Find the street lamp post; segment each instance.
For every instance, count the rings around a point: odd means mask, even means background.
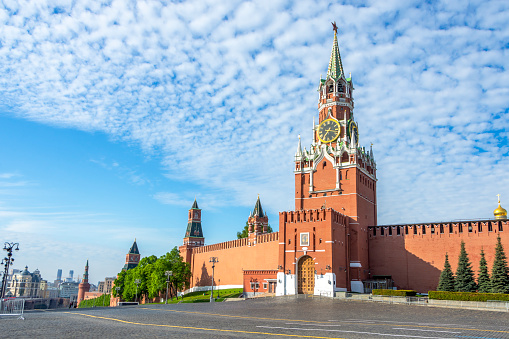
[[[219,262],[217,257],[210,257],[209,263],[210,261],[212,264],[212,268],[213,272],[212,279],[211,291],[210,302],[214,302],[213,297],[214,277],[214,272],[215,264]]]
[[[18,251],[19,249],[19,243],[12,243],[6,242],[5,241],[3,250],[7,251],[7,257],[4,258],[1,263],[2,264],[4,265],[4,272],[1,289],[0,292],[0,299],[4,298],[7,286],[7,281],[9,266],[14,262],[14,258],[12,258],[12,252],[14,247],[16,247],[15,250]]]
[[[137,302],[137,293],[138,287],[141,282],[141,280],[139,279],[137,279],[134,281],[136,285],[136,297],[135,301]]]
[[[170,279],[170,278],[173,274],[173,272],[171,271],[165,271],[165,274],[167,278],[166,281],[167,285],[166,294],[166,299],[165,303],[167,304],[168,294],[168,286]]]
[[[118,297],[120,301],[120,292],[121,288],[117,286],[116,288],[115,286],[116,293],[116,297]]]

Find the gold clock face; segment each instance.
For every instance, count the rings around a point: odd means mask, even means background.
[[[353,120],[350,120],[348,124],[348,135],[353,142],[353,138],[355,137],[355,142],[358,143],[359,141],[358,128],[356,124]]]
[[[318,131],[318,136],[320,140],[324,143],[328,143],[332,142],[338,138],[340,134],[340,127],[339,123],[335,120],[331,119],[325,119],[320,125]]]

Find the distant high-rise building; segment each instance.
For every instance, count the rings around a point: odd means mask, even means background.
[[[57,280],[61,281],[62,277],[62,269],[58,269],[57,272],[57,276],[56,280]]]

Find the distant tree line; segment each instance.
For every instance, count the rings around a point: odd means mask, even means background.
[[[112,291],[114,297],[120,296],[124,301],[135,301],[136,297],[138,301],[143,297],[148,298],[153,298],[157,297],[161,294],[166,296],[167,277],[164,272],[171,271],[173,275],[169,276],[168,291],[168,298],[177,296],[177,290],[183,290],[189,287],[191,272],[189,263],[184,262],[176,246],[168,253],[158,258],[154,255],[141,259],[139,263],[135,268],[125,271],[120,272],[114,282],[114,287]]]
[[[109,307],[110,305],[110,294],[104,294],[100,296],[95,298],[94,298],[83,300],[80,302],[78,307],[80,308],[101,307]]]
[[[463,292],[496,293],[509,293],[509,269],[506,256],[502,245],[500,236],[498,236],[495,251],[495,257],[490,276],[485,255],[483,250],[480,251],[481,258],[479,264],[479,272],[477,282],[474,277],[474,273],[465,248],[465,242],[461,242],[460,254],[456,274],[453,274],[447,253],[445,256],[445,261],[444,268],[441,273],[437,289],[439,291]]]

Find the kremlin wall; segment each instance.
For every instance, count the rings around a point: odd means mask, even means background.
[[[201,212],[196,201],[189,212],[189,220],[183,244],[179,249],[184,261],[190,263],[192,272],[191,290],[209,290],[212,280],[212,257],[215,261],[214,284],[220,288],[243,287],[246,294],[269,293],[284,295],[301,293],[332,296],[338,291],[369,292],[375,288],[413,289],[421,293],[436,289],[447,252],[453,270],[456,270],[461,240],[465,243],[474,271],[478,271],[481,249],[483,249],[490,267],[493,263],[496,240],[499,235],[505,249],[509,252],[509,224],[506,211],[499,205],[492,220],[377,226],[376,167],[373,150],[360,146],[358,127],[354,118],[353,79],[345,76],[337,40],[337,29],[334,23],[334,39],[326,78],[319,81],[318,124],[313,121],[314,135],[309,149],[303,148],[299,138],[294,160],[295,194],[295,211],[279,212],[279,232],[267,233],[268,217],[263,211],[259,197],[248,220],[249,234],[247,238],[206,246],[201,223]]]
[[[465,247],[474,271],[477,275],[481,249],[485,254],[490,270],[494,260],[495,245],[499,236],[507,254],[509,250],[509,223],[506,210],[499,205],[492,220],[448,221],[439,223],[377,225],[376,166],[373,150],[360,146],[358,127],[354,118],[353,79],[345,76],[338,45],[336,25],[334,23],[334,40],[326,78],[319,81],[318,124],[313,121],[314,134],[308,150],[299,139],[294,159],[295,197],[295,211],[279,212],[279,232],[267,233],[268,220],[259,196],[247,220],[249,237],[206,246],[201,220],[201,210],[195,200],[188,214],[188,223],[180,253],[184,261],[190,264],[191,272],[190,291],[209,290],[213,279],[215,288],[243,288],[246,295],[269,293],[277,295],[309,294],[331,296],[338,292],[370,293],[373,288],[409,289],[424,293],[436,289],[447,253],[454,272],[457,266],[461,241],[465,241]],[[136,266],[141,258],[135,241],[126,257],[125,270]],[[84,279],[80,287],[81,298],[88,282]]]
[[[243,287],[246,294],[269,293],[284,295],[301,293],[332,296],[338,291],[369,292],[374,288],[412,289],[422,293],[436,289],[447,252],[453,270],[456,270],[461,240],[465,242],[473,269],[477,274],[481,248],[485,252],[490,268],[493,263],[496,239],[500,236],[505,249],[509,252],[509,223],[506,212],[499,204],[493,220],[393,225],[377,226],[376,167],[373,150],[360,146],[358,127],[354,118],[353,79],[345,76],[337,40],[337,29],[334,23],[334,39],[326,78],[320,80],[318,88],[318,125],[313,121],[314,134],[309,148],[303,148],[299,138],[294,160],[295,194],[295,210],[279,213],[279,232],[267,233],[268,218],[263,211],[259,197],[248,220],[249,234],[247,238],[206,246],[201,223],[201,212],[196,201],[189,212],[189,220],[183,244],[179,249],[184,261],[190,263],[192,272],[191,290],[209,290],[212,280],[212,257],[215,261],[214,284],[220,288]]]

